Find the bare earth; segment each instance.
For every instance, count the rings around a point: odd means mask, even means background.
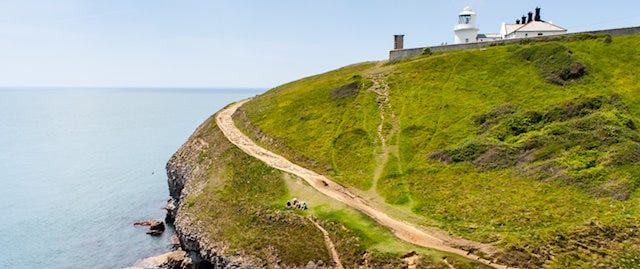
[[[336,183],[329,178],[295,164],[281,156],[261,147],[240,131],[235,125],[232,118],[233,113],[243,104],[250,100],[247,99],[230,105],[219,112],[216,117],[216,123],[228,140],[249,155],[258,159],[272,167],[295,175],[307,181],[313,188],[326,195],[364,213],[380,224],[388,228],[399,238],[412,244],[456,254],[478,261],[495,268],[507,268],[506,266],[495,264],[490,261],[469,253],[464,250],[452,247],[460,239],[448,238],[442,233],[434,233],[417,227],[412,224],[393,218],[371,205],[364,199],[351,193],[348,189]]]
[[[333,260],[336,265],[336,267],[334,268],[340,269],[344,269],[338,253],[327,231],[315,221],[311,219],[309,220],[323,233],[325,240],[326,245],[328,250],[329,250]]]

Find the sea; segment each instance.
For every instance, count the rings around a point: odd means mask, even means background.
[[[148,236],[145,228],[132,226],[135,221],[151,219],[163,220],[165,214],[162,209],[169,197],[165,164],[171,156],[203,121],[227,104],[260,94],[263,89],[72,88],[0,88],[0,268],[123,268],[131,266],[144,258],[161,254],[170,250],[170,230],[158,237]]]

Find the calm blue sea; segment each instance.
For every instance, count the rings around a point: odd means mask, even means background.
[[[165,89],[6,89],[0,89],[0,268],[120,268],[133,265],[137,260],[168,251],[168,233],[161,237],[152,237],[145,234],[146,228],[134,228],[132,223],[139,220],[165,218],[162,209],[168,197],[165,163],[201,122],[227,104],[258,94],[263,90]]]

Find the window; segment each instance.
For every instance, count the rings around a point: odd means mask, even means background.
[[[538,36],[542,36],[544,34],[542,33],[538,33]]]
[[[525,37],[528,37],[528,33],[525,33]]]
[[[459,24],[470,24],[471,19],[471,15],[460,15],[459,18]]]
[[[469,39],[467,37],[465,40],[465,43],[469,43]]]

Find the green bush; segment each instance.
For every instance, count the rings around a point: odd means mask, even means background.
[[[548,82],[559,85],[563,85],[573,80],[578,79],[587,74],[587,67],[573,58],[572,53],[567,47],[559,43],[540,43],[521,47],[514,51],[515,55],[527,61],[532,62],[537,69],[539,74]]]
[[[632,184],[615,184],[606,182],[616,182],[615,178],[606,176],[618,167],[635,163],[640,160],[640,139],[634,128],[633,120],[627,108],[616,95],[608,97],[604,96],[594,96],[578,97],[562,103],[552,105],[541,111],[530,110],[520,111],[511,106],[502,105],[493,109],[489,112],[472,117],[472,121],[479,128],[485,128],[477,137],[469,140],[454,148],[432,152],[426,157],[446,163],[469,162],[482,171],[496,170],[519,166],[514,173],[538,180],[546,180],[551,179],[577,186],[590,194],[617,199],[627,199],[636,186]]]

